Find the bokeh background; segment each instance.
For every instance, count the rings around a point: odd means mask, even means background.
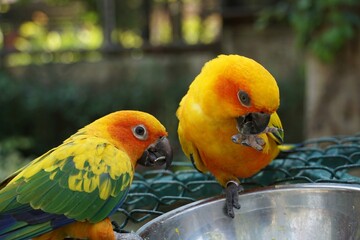
[[[255,59],[271,72],[278,81],[281,94],[281,105],[279,111],[285,130],[286,142],[299,142],[313,137],[356,134],[360,129],[360,47],[359,43],[360,17],[360,4],[358,0],[153,0],[0,0],[0,179],[35,157],[56,146],[81,127],[101,116],[120,109],[136,109],[152,113],[167,127],[174,148],[176,160],[185,160],[177,139],[177,120],[175,114],[179,101],[205,62],[221,54],[239,54]]]

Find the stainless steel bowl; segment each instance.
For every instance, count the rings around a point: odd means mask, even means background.
[[[244,193],[239,195],[241,209],[235,211],[235,218],[231,219],[224,214],[224,198],[220,197],[207,199],[189,204],[162,215],[141,227],[137,232],[142,238],[150,240],[170,240],[174,239],[189,240],[220,240],[227,239],[232,240],[236,239],[267,240],[299,239],[304,240],[329,240],[333,239],[340,240],[360,239],[360,185],[328,184],[297,184],[295,185],[277,186]]]

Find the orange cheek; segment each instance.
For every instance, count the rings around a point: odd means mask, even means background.
[[[230,81],[227,81],[229,80],[223,78],[219,78],[216,85],[215,84],[214,90],[217,95],[221,99],[226,99],[230,100],[230,102],[234,104],[238,103],[237,94],[237,86]]]
[[[238,98],[238,91],[241,90],[249,93],[249,90],[247,86],[240,86],[232,81],[225,78],[222,78],[217,81],[215,87],[214,85],[214,90],[215,94],[220,98],[218,99],[226,99],[226,100],[233,109],[234,111],[239,112],[243,112],[244,110],[248,112],[254,110],[252,106],[250,104],[250,107],[246,107],[242,106]]]
[[[115,125],[111,125],[108,127],[108,131],[111,136],[115,141],[122,142],[126,140],[126,139],[130,140],[130,137],[133,137],[128,135],[130,135],[130,134],[124,127]]]

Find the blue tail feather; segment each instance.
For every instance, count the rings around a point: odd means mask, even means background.
[[[54,214],[46,213],[40,210],[31,209],[25,212],[20,213],[6,214],[0,214],[0,239],[9,240],[27,239],[35,237],[41,235],[54,229],[58,228],[74,221],[74,220],[66,218],[64,215],[58,215]]]

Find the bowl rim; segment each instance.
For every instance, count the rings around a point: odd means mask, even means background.
[[[360,184],[354,183],[349,184],[341,183],[301,183],[297,184],[284,184],[253,188],[254,189],[249,189],[239,193],[239,199],[240,201],[242,196],[256,194],[260,194],[268,192],[287,191],[291,191],[299,189],[304,190],[309,190],[313,189],[322,190],[340,190],[355,191],[360,192]],[[146,232],[147,229],[156,224],[160,223],[165,219],[169,219],[176,216],[178,214],[186,211],[199,205],[204,205],[225,200],[225,194],[220,195],[203,199],[190,203],[184,205],[174,209],[159,216],[149,221],[139,228],[136,232],[139,235]]]

